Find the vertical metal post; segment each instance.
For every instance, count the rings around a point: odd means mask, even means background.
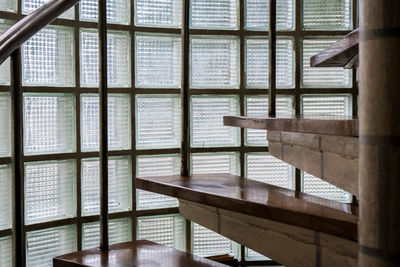
[[[276,116],[276,0],[270,0],[269,3],[269,90],[268,105],[269,103],[268,112],[268,116]]]

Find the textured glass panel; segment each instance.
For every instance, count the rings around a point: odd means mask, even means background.
[[[269,69],[268,40],[264,39],[246,39],[246,86],[248,87],[269,88]],[[276,56],[277,60],[276,67],[276,82],[277,88],[292,88],[294,85],[294,58],[293,41],[290,39],[277,39],[277,52]]]
[[[245,102],[246,116],[253,117],[268,117],[268,97],[251,97],[249,96],[245,98]],[[249,146],[264,146],[268,145],[267,138],[267,131],[263,130],[253,129],[245,129],[245,136],[246,134],[245,144]],[[281,96],[277,96],[276,101],[276,111],[278,115],[293,115],[294,110],[293,107],[293,99],[290,97]]]
[[[238,40],[230,37],[218,38],[191,38],[191,51],[190,55],[191,73],[191,87],[202,88],[238,88],[239,84],[239,45]]]
[[[5,60],[0,66],[0,85],[10,85],[10,59]],[[0,35],[1,35],[7,31],[14,23],[14,22],[1,19],[0,20]],[[7,1],[0,1],[0,10],[2,10],[2,4],[4,4],[4,2],[9,2]],[[17,2],[13,0],[12,2],[16,2],[15,3]]]
[[[171,27],[180,27],[182,22],[182,0],[135,0],[135,25],[142,26],[148,26]]]
[[[180,173],[180,159],[179,155],[156,155],[152,156],[138,156],[136,159],[136,177],[163,176],[176,175]],[[136,198],[137,208],[138,210],[149,209],[163,208],[172,207],[176,207],[178,203],[177,199],[143,190],[137,190]]]
[[[180,143],[180,99],[178,95],[171,96],[137,95],[136,100],[136,146],[138,149],[155,148],[168,148],[179,147]]]
[[[302,172],[303,178],[303,191],[306,193],[318,196],[319,197],[325,198],[341,202],[350,203],[351,201],[351,194],[335,186],[305,172]]]
[[[234,152],[229,153],[199,153],[191,155],[191,171],[193,174],[210,173],[228,173],[236,175],[240,174],[239,154]]]
[[[26,42],[23,46],[22,50],[23,72],[23,85],[39,85],[58,86],[62,87],[75,85],[74,43],[73,30],[65,27],[53,27],[49,26],[41,30]]]
[[[267,31],[269,26],[269,0],[246,0],[245,5],[246,5],[245,22],[245,28],[255,30],[262,30]],[[294,28],[294,11],[295,5],[293,0],[281,0],[277,2],[277,9],[276,26],[277,30],[290,30]]]
[[[352,16],[352,0],[303,0],[303,28],[309,30],[342,30],[351,29],[352,24],[351,20]]]
[[[0,209],[0,230],[8,229],[12,227],[12,221],[11,202],[12,204],[11,197],[11,173],[10,166],[4,165],[0,165],[0,204],[1,202]],[[0,264],[1,262],[1,256],[0,258]],[[2,266],[1,263],[0,266]]]
[[[35,10],[48,1],[46,0],[22,0],[22,13],[27,14],[28,14]],[[64,18],[69,19],[74,18],[74,7],[72,7],[61,15],[60,14],[59,18]],[[16,1],[14,0],[13,0],[14,2]]]
[[[130,218],[122,218],[118,219],[109,220],[108,226],[109,228],[109,243],[111,244],[127,242],[132,240],[132,226]],[[83,224],[82,235],[82,247],[84,250],[94,248],[99,246],[100,242],[100,225],[98,221],[93,223],[87,223]]]
[[[177,36],[158,36],[142,35],[138,34],[136,37],[136,71],[135,69],[136,74],[135,81],[137,87],[172,87],[179,88],[181,83],[181,38]]]
[[[293,188],[293,167],[290,165],[266,153],[247,153],[246,156],[246,177],[257,181],[291,189]]]
[[[191,99],[191,145],[194,147],[206,147],[229,146],[238,146],[240,142],[239,138],[240,134],[239,128],[235,127],[228,127],[223,125],[223,116],[234,115],[238,115],[238,101],[236,97],[232,96],[201,97],[193,96]]]
[[[130,101],[131,103],[130,95],[123,95],[109,94],[108,99],[108,146],[109,150],[125,150],[131,148],[131,120]],[[99,103],[97,95],[81,95],[81,145],[82,151],[90,151],[99,150]]]
[[[132,210],[131,183],[131,165],[129,157],[110,157],[108,161],[108,170],[109,180],[108,184],[109,188],[108,190],[109,194],[109,213]],[[99,214],[100,208],[100,197],[99,193],[100,183],[99,176],[100,172],[98,159],[84,159],[82,162],[82,215],[90,215]]]
[[[327,95],[323,96],[319,95],[304,95],[302,98],[302,112],[304,115],[321,114],[337,115],[346,116],[350,116],[352,112],[351,109],[351,100],[350,96],[344,95]]]
[[[13,256],[12,249],[12,238],[11,236],[7,236],[5,237],[1,237],[0,240],[0,266],[5,267],[12,267],[12,254]]]
[[[75,99],[73,95],[69,94],[24,94],[24,154],[36,154],[70,152],[75,151]]]
[[[0,146],[0,157],[4,157],[12,155],[11,154],[11,110],[10,95],[7,93],[0,93],[0,141],[1,139]]]
[[[351,70],[340,68],[342,67],[310,67],[310,58],[318,53],[323,50],[327,48],[334,43],[337,39],[330,38],[328,39],[304,39],[302,42],[302,86],[307,87],[352,87]]]
[[[107,20],[108,23],[119,24],[128,24],[130,21],[130,1],[126,0],[106,0]],[[98,2],[95,0],[82,0],[80,3],[80,19],[90,21],[97,21],[98,9]]]
[[[61,255],[73,252],[77,250],[76,225],[67,225],[58,227],[35,231],[29,232],[26,235],[26,259],[28,267],[53,267],[52,258]]]
[[[137,220],[137,240],[145,239],[162,245],[175,248],[181,250],[185,250],[185,241],[184,232],[185,228],[184,223],[184,218],[179,215],[166,215],[162,216],[158,216],[140,217]]]
[[[76,215],[76,193],[75,189],[76,179],[76,170],[75,161],[71,160],[66,160],[62,161],[55,161],[28,163],[25,164],[25,220],[27,224],[35,223],[65,218],[70,218]]]
[[[130,38],[129,34],[124,33],[108,32],[107,37],[107,69],[108,87],[131,87],[130,55]],[[98,77],[99,75],[98,56],[98,33],[94,31],[82,31],[80,43],[81,59],[80,63],[81,75],[80,79],[82,87],[99,87]]]
[[[238,0],[191,0],[190,11],[190,28],[232,29],[238,29]]]
[[[13,0],[4,0],[0,1],[0,10],[5,11],[15,12],[17,9],[17,1]]]

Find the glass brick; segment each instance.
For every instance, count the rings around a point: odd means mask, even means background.
[[[75,141],[75,97],[71,94],[31,94],[26,93],[23,98],[24,102],[24,153],[28,155],[37,154],[44,154],[68,152],[72,152],[76,150]]]
[[[135,0],[135,25],[140,26],[166,27],[181,27],[182,21],[182,0]]]
[[[317,88],[333,87],[337,88],[350,87],[352,86],[352,75],[351,70],[345,69],[341,67],[310,67],[310,58],[318,53],[323,50],[327,48],[334,43],[338,39],[331,38],[327,39],[304,39],[302,42],[302,86],[305,87],[319,87]]]
[[[61,161],[51,161],[43,162],[25,163],[25,220],[26,224],[30,224],[54,220],[74,217],[76,214],[76,167],[74,160],[65,160]]]
[[[245,28],[252,30],[259,30],[268,31],[269,23],[269,0],[246,0],[245,5]],[[294,14],[295,4],[293,0],[282,0],[275,3],[277,4],[276,25],[277,30],[290,30],[294,29]]]
[[[162,176],[177,175],[180,173],[180,159],[179,155],[154,155],[150,156],[138,156],[136,159],[136,177]],[[178,203],[177,199],[143,190],[138,189],[136,195],[137,210],[154,209],[160,208],[177,207]]]
[[[0,140],[2,140],[0,143],[0,157],[7,157],[11,155],[11,104],[10,95],[7,93],[0,93]]]
[[[32,12],[43,5],[43,4],[47,2],[47,0],[22,0],[22,13],[24,14],[28,14]],[[74,17],[74,7],[71,8],[63,13],[63,14],[58,17],[60,18],[69,19],[73,19]]]
[[[131,148],[131,114],[130,105],[131,99],[129,95],[108,94],[108,146],[109,150],[126,150]],[[92,94],[83,94],[81,97],[81,147],[82,151],[99,151],[99,104],[98,95]]]
[[[109,232],[109,244],[123,243],[124,242],[132,241],[132,226],[130,218],[122,218],[118,219],[109,220],[108,226]],[[83,250],[98,247],[100,244],[100,226],[99,222],[95,222],[91,223],[87,223],[83,224],[82,228],[82,246]]]
[[[17,9],[17,1],[13,0],[4,0],[0,1],[0,10],[2,11],[15,12]]]
[[[248,248],[245,248],[245,259],[249,261],[261,261],[270,260],[270,259],[259,253],[255,251]]]
[[[136,34],[136,55],[135,53],[136,60],[135,81],[137,87],[155,87],[180,88],[181,82],[181,37],[174,35],[167,35],[153,36],[142,34]]]
[[[305,115],[323,114],[343,116],[350,116],[352,113],[351,105],[352,105],[351,97],[348,95],[303,95],[301,99],[302,101],[302,113]]]
[[[234,115],[238,115],[239,111],[237,96],[191,96],[191,147],[210,147],[233,146],[240,146],[240,130],[236,127],[223,126],[223,116]]]
[[[201,38],[191,38],[190,66],[191,70],[190,79],[190,85],[194,88],[238,88],[239,84],[239,44],[238,39],[226,36],[222,38],[203,37]]]
[[[137,220],[137,240],[145,239],[165,246],[170,247],[184,251],[185,249],[185,223],[184,218],[178,214],[176,215],[163,215],[157,216],[139,217]]]
[[[63,226],[45,229],[36,231],[28,232],[26,235],[26,257],[27,267],[53,267],[52,259],[57,256],[62,255],[73,252],[77,250],[77,244],[76,225],[66,225],[68,226]]]
[[[303,0],[303,19],[302,17],[303,24],[303,28],[307,30],[350,30],[352,26],[352,0]]]
[[[139,149],[164,148],[174,148],[180,146],[181,125],[180,124],[181,117],[180,104],[180,99],[178,95],[136,95],[136,148]]]
[[[294,178],[294,170],[292,166],[266,153],[246,153],[246,177],[257,181],[281,187],[292,189],[294,188],[293,182]]]
[[[12,238],[11,236],[7,236],[5,237],[1,237],[0,240],[0,266],[5,267],[12,267],[13,261],[12,256],[13,258],[13,255],[12,250],[13,252],[12,245]]]
[[[227,153],[197,153],[191,155],[191,171],[193,174],[212,173],[227,173],[235,175],[240,175],[240,171],[239,154],[236,152],[231,152]]]
[[[269,88],[269,55],[268,40],[251,38],[246,40],[246,63],[245,67],[246,71],[246,86],[252,88]],[[276,66],[276,84],[277,88],[293,88],[294,84],[294,61],[293,39],[278,39],[276,49],[276,59],[277,57]]]
[[[10,60],[8,57],[0,66],[0,85],[10,85]],[[0,35],[1,35],[7,31],[15,22],[6,20],[0,19]],[[7,1],[0,1],[0,10],[2,10],[2,4],[4,4],[4,2],[9,2]],[[15,2],[17,1],[13,1],[11,2]]]
[[[40,31],[22,45],[23,75],[23,85],[50,86],[57,86],[62,87],[75,86],[74,40],[73,30],[72,28],[49,26]]]
[[[190,28],[215,29],[238,29],[238,0],[190,0]]]
[[[130,38],[129,34],[122,32],[111,32],[109,31],[107,35],[107,71],[108,87],[122,87],[129,88],[131,85],[130,57]],[[85,30],[80,33],[81,38],[80,45],[81,56],[80,67],[81,73],[80,78],[81,86],[86,87],[97,87],[99,86],[98,45],[98,32]]]
[[[130,24],[130,1],[126,0],[107,0],[106,3],[107,23],[118,24]],[[87,21],[98,21],[98,2],[95,0],[82,0],[80,3],[80,19]]]
[[[109,212],[111,213],[132,210],[132,181],[131,162],[129,157],[110,157],[108,161],[108,170],[109,180],[108,184],[109,188]],[[100,210],[100,182],[99,178],[100,172],[98,159],[83,159],[82,164],[82,214],[83,216],[99,214]]]
[[[0,201],[1,205],[0,206],[0,230],[9,229],[12,227],[12,202],[11,197],[12,193],[11,180],[11,170],[9,165],[0,165]],[[1,262],[1,256],[0,258],[0,264]],[[1,253],[1,248],[0,251]]]

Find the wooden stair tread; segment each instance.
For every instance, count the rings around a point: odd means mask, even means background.
[[[238,176],[227,174],[197,174],[187,177],[178,175],[170,176],[136,178],[136,188],[145,190],[174,197],[185,200],[259,217],[323,232],[353,240],[357,240],[357,210],[354,206],[324,199],[295,191],[270,185]]]
[[[110,251],[102,251],[98,248],[91,249],[72,253],[57,257],[53,259],[53,267],[89,266],[96,267],[135,266],[142,266],[153,267],[166,266],[185,267],[189,266],[196,267],[222,267],[227,265],[222,264],[203,258],[160,245],[146,240],[137,240],[139,241],[128,242],[110,245]]]

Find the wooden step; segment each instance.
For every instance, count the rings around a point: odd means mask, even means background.
[[[185,200],[207,205],[257,217],[266,219],[330,234],[351,240],[357,240],[357,227],[358,213],[357,208],[353,206],[324,199],[310,195],[293,191],[237,176],[228,174],[197,174],[186,177],[178,175],[170,176],[156,177],[136,178],[136,186],[137,188]]]
[[[164,266],[185,267],[189,266],[198,267],[222,267],[227,265],[222,264],[203,258],[160,245],[146,240],[135,241],[111,245],[109,251],[102,251],[97,248],[76,252],[57,257],[53,259],[53,267],[67,267],[86,266],[97,267],[136,266],[157,267]]]

